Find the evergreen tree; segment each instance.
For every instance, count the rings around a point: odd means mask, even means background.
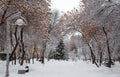
[[[59,46],[57,46],[55,51],[51,51],[49,55],[49,59],[64,60],[68,59],[67,56],[67,54],[65,50],[65,46],[63,40],[60,40],[59,44],[57,45]]]

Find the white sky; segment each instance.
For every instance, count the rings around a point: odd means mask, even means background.
[[[59,9],[57,10],[65,12],[70,11],[74,8],[77,8],[79,6],[80,0],[51,0],[52,4],[52,8],[55,9]]]

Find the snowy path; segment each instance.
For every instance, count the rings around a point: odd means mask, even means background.
[[[16,65],[10,65],[10,77],[120,77],[120,64],[118,64],[112,67],[111,69],[103,66],[99,68],[98,68],[94,65],[90,64],[92,63],[87,62],[87,63],[82,61],[74,62],[70,61],[66,62],[67,61],[63,62],[65,61],[45,61],[47,62],[43,65],[39,62],[35,62],[35,64],[29,64],[30,72],[25,74],[17,74],[18,70],[19,69],[25,66],[20,67],[22,66]],[[4,77],[5,67],[5,62],[1,62],[0,60],[0,77]]]

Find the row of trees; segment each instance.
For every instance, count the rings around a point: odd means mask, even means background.
[[[119,18],[120,8],[119,1],[115,0],[82,0],[83,4],[84,5],[80,6],[79,10],[74,9],[70,12],[68,12],[62,16],[59,16],[59,12],[57,11],[51,12],[50,5],[50,1],[48,0],[29,0],[31,1],[23,0],[1,0],[0,3],[0,37],[1,35],[0,42],[0,49],[3,50],[8,51],[12,51],[12,55],[10,56],[10,60],[15,58],[20,58],[21,60],[21,64],[22,66],[24,58],[28,59],[36,57],[38,58],[42,57],[42,61],[44,64],[44,56],[48,57],[49,53],[53,50],[52,52],[56,51],[56,52],[60,50],[55,48],[58,46],[59,42],[60,39],[64,40],[65,46],[65,50],[69,52],[75,50],[75,54],[77,54],[78,50],[81,49],[79,56],[84,56],[84,60],[91,59],[92,63],[94,63],[98,66],[100,66],[103,60],[107,59],[109,60],[108,65],[109,63],[109,67],[111,67],[112,61],[112,59],[116,60],[120,60],[120,54],[119,56],[120,50],[120,43],[119,45],[120,39],[119,41],[120,36],[119,33],[120,29],[119,22]],[[16,20],[20,18],[21,18],[28,24],[23,28],[22,29],[15,24]],[[68,36],[70,37],[68,43],[67,41],[63,39],[67,36]],[[72,35],[76,32],[77,32],[81,34],[82,35],[76,36]],[[78,38],[77,43],[75,40]],[[45,56],[45,51],[47,51]],[[5,47],[10,47],[8,48]]]
[[[9,58],[10,62],[11,60],[13,61],[14,59],[14,64],[16,64],[16,59],[19,59],[19,62],[22,66],[25,59],[29,61],[30,61],[29,59],[36,57],[37,59],[42,58],[42,63],[44,63],[44,57],[49,54],[50,50],[54,49],[58,44],[60,39],[63,39],[61,35],[60,37],[55,31],[60,29],[54,27],[59,18],[59,14],[58,11],[53,11],[53,15],[51,12],[50,5],[50,1],[48,0],[32,0],[28,1],[24,0],[20,1],[15,0],[11,0],[5,1],[7,0],[2,0],[0,6],[1,6],[0,11],[1,16],[0,20],[1,20],[0,26],[1,31],[0,29],[1,34],[0,47],[2,51],[11,53],[10,57]],[[22,27],[16,24],[19,23],[21,20],[22,19],[26,24]],[[47,51],[45,56],[45,54],[46,48],[48,52]],[[3,42],[5,43],[2,43]]]
[[[85,5],[85,17],[86,15],[84,23],[85,25],[89,24],[90,28],[88,27],[90,30],[87,31],[87,34],[90,33],[88,37],[87,35],[87,38],[90,38],[89,42],[87,42],[88,46],[91,47],[91,56],[95,56],[93,57],[93,61],[95,60],[94,58],[99,59],[100,65],[101,65],[103,59],[105,59],[105,58],[109,60],[108,62],[110,68],[111,67],[112,61],[112,59],[117,60],[119,60],[120,55],[117,54],[120,52],[119,47],[119,42],[118,42],[120,37],[119,36],[119,12],[120,14],[119,7],[119,2],[112,0],[91,0],[91,2],[87,0],[83,0]],[[85,34],[86,30],[83,29]],[[115,36],[118,35],[118,37]],[[94,7],[95,6],[97,7]]]
[[[44,63],[44,54],[46,47],[46,45],[49,41],[49,27],[48,27],[50,23],[51,12],[50,5],[50,1],[48,0],[0,0],[0,51],[8,52],[11,53],[11,54],[7,62],[6,69],[6,76],[4,77],[8,77],[9,75],[9,60],[14,60],[15,65],[16,63],[16,59],[19,59],[19,61],[22,66],[25,59],[29,61],[31,61],[28,59],[34,58],[36,55],[39,59],[40,58],[42,53],[42,63]],[[23,24],[24,27],[21,27],[18,25],[16,23],[18,19],[22,19],[26,24],[25,25]],[[18,23],[20,22],[19,20]]]
[[[82,35],[83,42],[81,42],[82,46],[82,53],[84,56],[84,57],[88,59],[91,58],[92,62],[93,64],[94,62],[97,66],[101,65],[102,61],[104,61],[106,58],[108,61],[108,67],[112,67],[110,66],[114,63],[112,63],[112,60],[120,60],[120,54],[119,56],[120,50],[119,51],[120,45],[119,41],[120,37],[119,33],[120,29],[119,23],[120,15],[119,17],[120,11],[119,11],[120,9],[119,0],[113,1],[115,0],[82,0],[83,4],[83,6],[78,10],[75,9],[70,12],[69,12],[62,17],[61,18],[59,22],[60,23],[57,23],[56,27],[59,27],[60,29],[56,31],[58,32],[59,30],[63,31],[58,33],[65,35],[65,32],[70,29],[75,30],[83,34]],[[58,25],[60,26],[57,26]]]
[[[34,53],[36,52],[38,53],[40,57],[40,53],[41,52],[43,51],[44,53],[45,49],[45,45],[49,42],[49,28],[51,13],[50,5],[50,1],[48,0],[29,0],[31,1],[23,0],[1,0],[0,3],[0,36],[0,49],[3,51],[12,53],[10,57],[10,60],[15,59],[16,61],[16,58],[20,58],[22,61],[21,60],[21,65],[23,64],[23,60],[26,58],[28,59],[32,57],[33,56],[34,58]],[[16,23],[17,19],[23,19],[24,22],[26,22],[26,25],[23,27],[22,28],[17,25]],[[37,48],[40,52],[34,51],[36,50]],[[33,51],[31,48],[33,48],[34,47]]]

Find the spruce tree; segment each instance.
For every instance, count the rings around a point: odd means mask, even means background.
[[[65,50],[65,46],[63,40],[60,40],[60,41],[57,47],[56,46],[56,50],[52,52],[50,52],[49,57],[51,59],[62,60],[66,60],[67,58],[67,54]]]

